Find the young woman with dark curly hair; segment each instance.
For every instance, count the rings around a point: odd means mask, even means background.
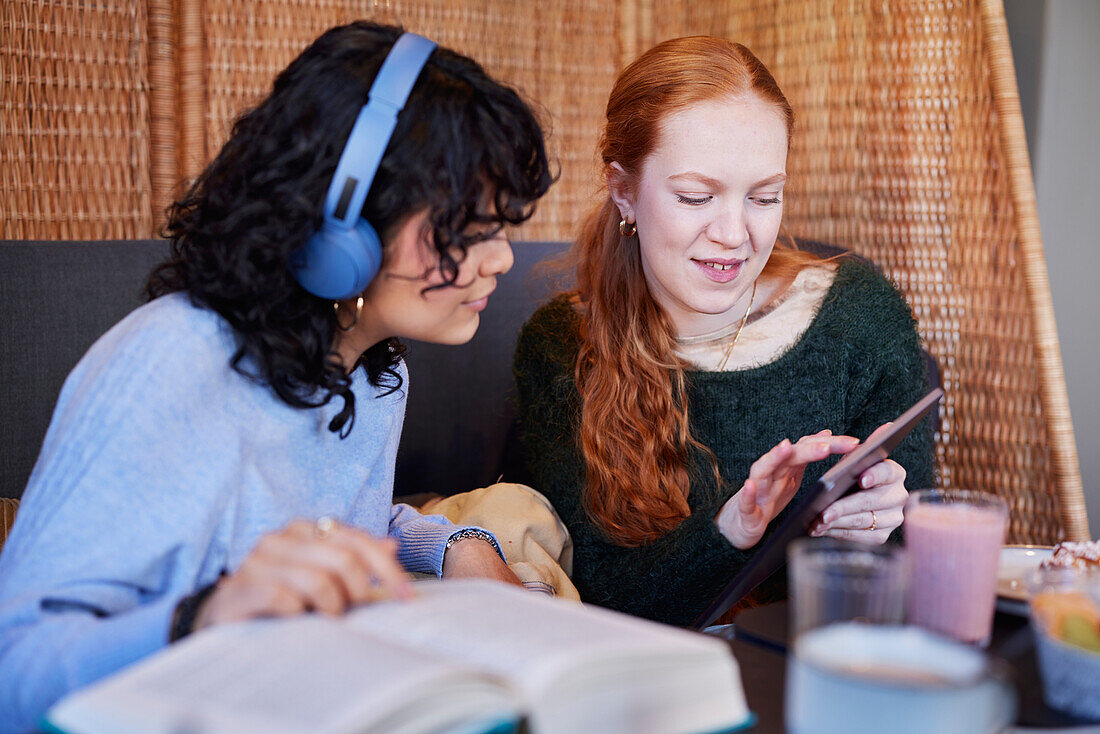
[[[492,534],[392,504],[393,465],[404,413],[406,374],[399,337],[459,345],[472,337],[497,278],[511,268],[512,253],[501,227],[523,223],[552,182],[540,125],[515,91],[493,80],[473,61],[395,28],[360,22],[326,31],[279,75],[270,96],[236,122],[227,144],[168,216],[174,255],[150,276],[147,303],[102,336],[73,370],[63,389],[0,568],[0,731],[27,730],[54,700],[168,644],[190,630],[234,620],[317,610],[333,614],[383,595],[407,595],[404,570],[515,581]],[[338,258],[325,283],[316,279],[331,224],[342,216],[365,239],[361,226],[367,221],[380,238],[378,274],[341,281],[354,268]],[[404,107],[379,80],[402,42],[423,52],[415,65],[403,56],[387,83],[413,68]],[[369,91],[375,112],[396,125],[389,137],[360,133]],[[375,164],[363,163],[351,139],[374,148]],[[377,174],[344,176],[345,159]]]
[[[608,193],[586,221],[574,248],[578,289],[541,307],[520,335],[515,360],[521,418],[534,486],[549,498],[568,527],[573,541],[573,581],[585,601],[676,624],[691,624],[745,563],[794,497],[807,491],[830,463],[924,395],[926,378],[914,319],[902,296],[884,276],[853,258],[825,261],[795,249],[780,234],[788,152],[794,129],[793,111],[771,74],[746,47],[719,38],[693,37],[664,41],[621,72],[610,94],[600,151]],[[928,487],[933,479],[932,431],[926,420],[892,454],[862,474],[860,490],[828,507],[812,533],[880,544],[901,524],[906,480]]]

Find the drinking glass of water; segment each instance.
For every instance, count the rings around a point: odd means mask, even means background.
[[[799,538],[788,546],[788,566],[790,577],[792,640],[811,629],[839,622],[858,622],[878,624],[903,624],[910,578],[908,564],[903,548],[892,544],[867,546],[830,538]]]

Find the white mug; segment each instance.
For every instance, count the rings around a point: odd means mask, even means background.
[[[859,622],[843,622],[811,630],[799,636],[788,660],[786,698],[786,721],[789,734],[859,734],[863,732],[888,732],[892,734],[990,734],[1001,731],[1015,719],[1015,693],[1003,672],[994,667],[982,651],[912,626],[866,624]]]

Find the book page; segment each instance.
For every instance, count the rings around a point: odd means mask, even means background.
[[[518,710],[502,683],[420,652],[393,645],[381,639],[356,635],[338,620],[312,615],[290,619],[214,628],[175,645],[164,652],[66,700],[50,713],[49,720],[60,728],[73,731],[96,731],[85,727],[90,720],[113,724],[97,730],[124,733],[128,729],[116,719],[120,710],[133,722],[133,731],[180,733],[210,731],[286,733],[372,731],[363,721],[388,721],[379,731],[397,731],[404,712],[426,709],[425,700],[437,704],[456,697],[444,684],[459,688],[458,706],[470,710],[453,720],[461,721],[480,706],[497,715]]]
[[[349,616],[348,623],[370,634],[376,634],[421,649],[430,649],[466,664],[535,686],[541,676],[551,677],[587,661],[602,661],[652,656],[661,653],[686,658],[724,654],[723,644],[712,639],[568,601],[556,600],[497,583],[482,581],[450,581],[417,583],[419,598],[409,603],[382,603],[359,609]]]

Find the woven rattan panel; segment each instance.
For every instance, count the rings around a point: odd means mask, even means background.
[[[6,0],[0,4],[0,174],[0,239],[56,239],[139,238],[151,235],[146,13],[144,2],[131,0],[89,1]]]
[[[990,490],[1008,498],[1014,509],[1008,542],[1055,542],[1062,533],[1046,437],[1036,359],[1004,157],[999,142],[978,2],[914,0],[827,2],[737,2],[720,11],[672,0],[655,3],[656,40],[689,32],[721,34],[750,46],[773,72],[797,112],[796,135],[789,161],[785,224],[794,234],[848,246],[874,259],[900,284],[913,306],[926,344],[941,364],[946,391],[941,432],[937,438],[942,485]]]
[[[241,0],[207,0],[203,7],[205,118],[204,159],[209,160],[219,149],[235,116],[266,94],[276,74],[315,37],[332,25],[359,18],[398,23],[479,60],[493,75],[512,84],[546,110],[551,149],[563,172],[534,219],[523,228],[523,239],[557,239],[570,237],[582,211],[592,202],[595,145],[602,112],[617,67],[615,0],[558,0],[546,3],[487,0],[459,3],[451,0],[368,2],[343,2],[338,0],[245,2]]]

